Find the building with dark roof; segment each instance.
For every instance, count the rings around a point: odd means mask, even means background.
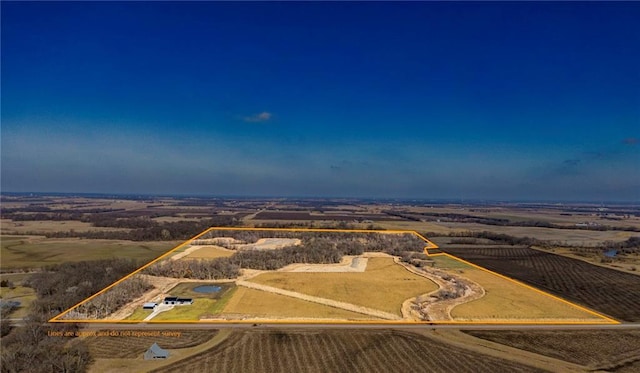
[[[169,357],[169,352],[159,347],[157,343],[154,343],[144,354],[144,359],[146,360],[161,359],[165,359]]]

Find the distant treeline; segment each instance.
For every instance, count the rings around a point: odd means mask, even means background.
[[[433,221],[440,220],[440,222],[449,222],[472,223],[497,226],[537,227],[544,228],[567,229],[602,231],[608,231],[612,230],[640,232],[640,228],[629,226],[590,225],[562,225],[540,220],[514,221],[507,219],[484,217],[464,214],[450,213],[406,213],[394,211],[383,211],[388,215],[402,218],[413,221]]]
[[[359,255],[366,251],[386,252],[391,255],[404,257],[408,260],[415,257],[410,253],[422,253],[425,246],[425,242],[412,234],[350,233],[340,232],[294,232],[272,231],[222,231],[218,230],[202,238],[227,237],[232,237],[245,243],[253,243],[262,238],[298,238],[302,241],[300,245],[294,245],[275,250],[248,250],[235,252],[231,257],[211,259],[191,260],[165,260],[145,269],[144,273],[151,275],[181,278],[212,279],[234,278],[238,276],[240,268],[245,268],[263,270],[275,270],[294,263],[324,264],[339,263],[344,255]]]
[[[139,241],[156,241],[185,240],[190,238],[213,226],[238,226],[241,221],[232,216],[224,215],[220,215],[210,218],[197,221],[189,221],[167,222],[160,223],[149,219],[139,218],[123,219],[119,222],[110,222],[119,228],[127,228],[136,227],[127,231],[123,230],[119,231],[92,231],[80,232],[71,230],[66,232],[47,232],[43,234],[49,238],[65,238],[76,237],[90,239],[109,239]],[[38,234],[38,232],[27,232],[27,234]],[[104,226],[111,224],[104,221]]]

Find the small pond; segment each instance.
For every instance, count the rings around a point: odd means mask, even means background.
[[[203,286],[198,286],[194,288],[193,289],[194,292],[203,293],[214,293],[218,292],[222,289],[220,286],[208,285],[201,285]]]

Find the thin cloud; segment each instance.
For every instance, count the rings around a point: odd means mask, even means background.
[[[265,122],[271,119],[273,114],[265,111],[258,114],[250,115],[252,116],[245,117],[242,119],[246,122],[254,123],[261,122]]]

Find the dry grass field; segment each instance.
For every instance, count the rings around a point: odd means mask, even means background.
[[[233,319],[256,318],[276,319],[285,318],[319,319],[324,318],[328,319],[347,320],[370,320],[375,318],[357,313],[286,296],[248,288],[239,287],[222,312],[222,317]]]
[[[43,233],[64,232],[73,230],[77,232],[96,231],[127,231],[130,229],[118,228],[94,227],[91,223],[72,220],[64,221],[54,221],[50,220],[40,221],[14,221],[7,219],[2,219],[0,222],[0,232],[3,234],[29,234],[33,232]]]
[[[500,273],[561,297],[586,306],[615,318],[625,321],[640,321],[640,276],[589,264],[583,261],[523,247],[499,248],[478,246],[478,247],[461,249],[453,247],[449,248],[444,246],[443,250],[463,259],[491,270]]]
[[[193,251],[184,258],[188,259],[210,259],[222,257],[229,257],[233,255],[235,251],[212,245],[205,246],[199,246],[198,249]],[[192,249],[195,246],[191,246]]]
[[[478,283],[485,289],[485,296],[477,300],[454,307],[451,313],[455,320],[462,321],[499,321],[503,320],[518,321],[528,320],[537,321],[604,321],[601,318],[548,296],[485,271],[476,268],[447,256],[442,255],[431,257],[435,262],[437,268],[450,269],[469,279]]]
[[[96,239],[92,240],[68,238],[62,239],[46,238],[38,236],[3,236],[1,240],[1,254],[2,260],[1,269],[14,269],[29,268],[74,261],[95,260],[111,258],[131,258],[149,261],[181,243],[174,241],[139,242],[120,240],[106,240]]]
[[[590,247],[606,241],[623,241],[633,236],[637,236],[639,232],[621,231],[596,231],[573,229],[565,229],[534,227],[502,226],[489,225],[474,223],[443,222],[437,224],[452,231],[459,232],[480,232],[487,231],[499,234],[505,234],[517,237],[534,237],[540,240],[553,241],[563,244]],[[439,234],[440,231],[433,230]]]
[[[533,352],[539,354],[587,366],[592,370],[621,371],[626,367],[640,362],[640,330],[556,330],[552,331],[544,330],[471,330],[464,332],[475,337]]]
[[[437,289],[436,285],[426,278],[413,274],[394,262],[392,258],[376,257],[369,258],[366,271],[359,273],[323,273],[275,272],[258,275],[249,281],[314,296],[353,304],[396,314],[401,317],[401,305],[406,299],[431,292]]]
[[[311,330],[302,331],[256,330],[237,331],[215,347],[158,369],[151,371],[156,373],[167,372],[241,372],[245,373],[272,372],[338,372],[361,373],[412,372],[416,371],[429,372],[542,372],[535,368],[450,345],[445,345],[428,337],[406,332],[387,330]]]

